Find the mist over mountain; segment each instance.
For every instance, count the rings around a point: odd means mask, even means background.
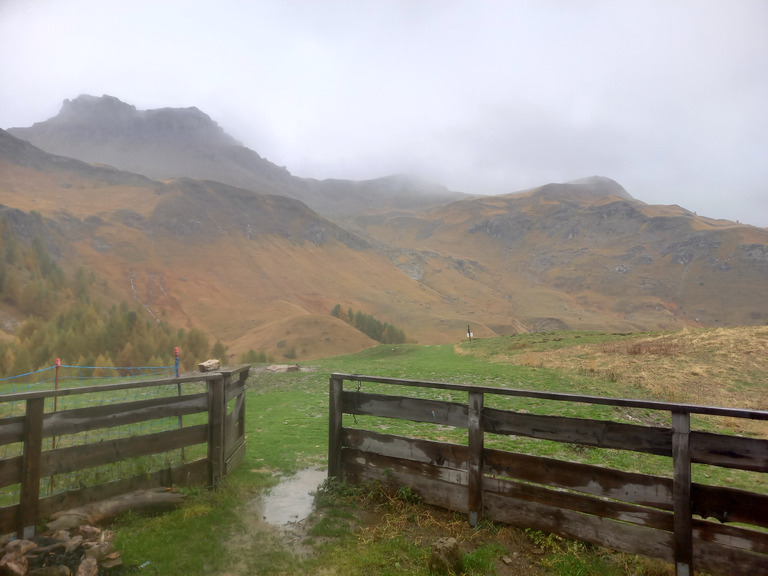
[[[187,177],[217,181],[266,194],[275,194],[298,199],[327,217],[339,217],[362,211],[395,209],[399,207],[423,207],[436,205],[466,196],[448,190],[443,186],[400,175],[360,182],[341,180],[320,181],[295,177],[284,167],[277,166],[231,137],[207,115],[196,108],[165,108],[154,110],[140,110],[111,96],[81,95],[74,99],[65,101],[58,115],[27,128],[12,128],[7,131],[50,153],[72,157],[93,164],[102,164],[160,179]]]
[[[302,359],[357,350],[374,343],[329,313],[335,304],[363,311],[398,327],[423,344],[459,340],[470,323],[477,338],[532,330],[573,329],[636,331],[705,326],[768,324],[768,230],[699,216],[681,207],[644,204],[608,176],[591,176],[565,183],[551,183],[508,195],[471,197],[410,176],[399,175],[364,181],[299,179],[236,142],[197,108],[141,111],[112,97],[80,97],[66,103],[58,116],[30,127],[0,133],[0,202],[19,225],[34,220],[46,230],[63,266],[87,266],[125,298],[138,298],[149,311],[180,326],[202,328],[240,352],[253,348],[278,356],[290,348]]]

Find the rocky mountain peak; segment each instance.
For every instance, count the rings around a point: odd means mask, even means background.
[[[71,100],[69,99],[64,100],[62,107],[58,115],[51,120],[56,121],[91,121],[96,118],[112,119],[118,117],[130,117],[136,113],[136,107],[123,102],[117,98],[107,95],[100,97],[83,94]]]
[[[58,115],[46,121],[37,123],[28,128],[11,128],[9,132],[53,153],[63,154],[88,145],[100,147],[118,143],[125,150],[150,143],[165,142],[174,142],[181,146],[188,146],[196,143],[207,148],[222,146],[241,146],[239,142],[227,134],[215,121],[195,107],[141,110],[112,96],[104,95],[100,97],[83,94],[71,100],[65,100]],[[87,161],[100,162],[107,160],[98,156],[91,158],[80,158]]]
[[[624,200],[635,201],[633,197],[617,182],[607,177],[601,176],[592,176],[563,183],[554,183],[543,186],[535,191],[536,196],[547,198],[563,200],[595,200],[611,196],[615,196]]]

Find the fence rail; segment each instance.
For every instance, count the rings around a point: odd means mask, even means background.
[[[53,513],[135,490],[153,487],[205,483],[214,486],[239,463],[245,452],[244,416],[245,384],[250,366],[245,365],[210,373],[188,375],[179,377],[0,395],[0,449],[17,448],[0,461],[0,490],[18,485],[18,502],[0,508],[0,533],[15,532],[22,537],[31,537],[39,520]],[[157,469],[104,482],[98,479],[84,486],[47,496],[40,486],[45,478],[188,448],[202,445],[201,457],[172,464],[167,462]],[[88,406],[52,411],[50,401],[87,394]],[[144,432],[136,425],[168,418],[177,419],[178,425],[170,429]],[[142,400],[120,401],[120,394],[140,388],[155,392]],[[115,439],[101,433],[122,428],[129,432]],[[61,441],[68,437],[75,441]]]
[[[467,513],[473,526],[483,517],[523,527],[537,529],[631,553],[659,558],[675,563],[677,576],[692,576],[694,568],[731,576],[768,573],[768,494],[692,481],[692,463],[765,474],[768,470],[768,439],[739,437],[691,429],[691,415],[768,420],[768,411],[748,410],[452,384],[334,373],[330,378],[329,475],[353,482],[377,480],[392,488],[411,487],[428,503]],[[484,447],[489,434],[505,437],[522,437],[669,457],[671,478]],[[486,398],[506,396],[532,401],[568,402],[653,411],[669,416],[669,426],[652,426],[597,419],[554,416],[486,406]],[[343,425],[343,415],[383,417],[467,429],[466,445],[394,435]],[[467,402],[361,391],[362,383],[396,386],[400,390],[413,388],[467,393]],[[354,382],[355,390],[344,390],[344,381]]]

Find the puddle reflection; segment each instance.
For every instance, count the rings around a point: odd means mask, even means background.
[[[307,469],[301,471],[294,476],[283,478],[278,485],[272,488],[261,498],[261,514],[264,521],[272,525],[281,526],[302,521],[310,515],[313,509],[313,494],[327,477],[327,472],[323,470]]]

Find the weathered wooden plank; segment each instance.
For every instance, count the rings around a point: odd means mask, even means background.
[[[240,381],[236,380],[232,382],[227,388],[225,396],[226,402],[229,402],[233,399],[237,397],[245,395],[245,387]]]
[[[43,431],[44,407],[44,398],[27,399],[26,406],[26,417],[24,426],[23,441],[24,449],[20,481],[20,506],[17,533],[20,537],[28,539],[34,537],[36,524],[38,516],[38,506],[41,471],[41,462]]]
[[[492,493],[521,501],[532,502],[616,520],[663,530],[670,532],[673,530],[673,517],[671,513],[652,508],[643,507],[622,502],[608,500],[586,495],[500,479],[486,477],[483,484],[486,494]]]
[[[348,391],[343,391],[342,396],[344,413],[360,415],[368,415],[420,422],[426,422],[463,428],[467,428],[468,416],[468,405],[435,400]]]
[[[245,441],[246,419],[245,415],[246,413],[246,395],[244,391],[241,397],[242,399],[239,406],[238,421],[239,430],[240,430],[239,434]],[[243,381],[248,377],[248,371],[241,373],[241,377],[243,377]]]
[[[739,527],[719,524],[709,521],[693,519],[694,551],[697,545],[696,539],[711,542],[735,548],[763,554],[768,554],[768,533]]]
[[[483,412],[484,398],[482,393],[470,392],[468,400],[468,441],[469,457],[468,480],[468,500],[469,522],[472,527],[477,525],[483,510],[483,476],[484,420],[482,416]]]
[[[660,401],[615,398],[611,397],[517,389],[510,387],[482,386],[441,382],[425,381],[353,374],[333,373],[332,377],[342,380],[349,380],[358,383],[367,382],[409,387],[459,391],[473,391],[503,396],[509,396],[613,406],[619,406],[664,411],[668,412],[673,410],[694,413],[736,418],[744,418],[768,421],[768,411],[673,403]]]
[[[17,525],[20,512],[20,505],[18,504],[12,505],[0,508],[0,534],[9,534],[13,532],[17,529]]]
[[[226,414],[225,419],[225,432],[224,436],[225,446],[225,451],[227,451],[231,445],[239,441],[243,436],[245,432],[244,426],[240,426],[244,421],[243,413],[245,397],[246,396],[242,395],[236,398],[232,411]]]
[[[768,439],[749,438],[704,432],[692,431],[690,435],[690,444],[691,458],[693,462],[713,465],[723,467],[763,472],[768,472]]]
[[[40,500],[40,516],[44,518],[60,511],[79,507],[83,505],[139,490],[165,486],[187,486],[198,485],[207,483],[208,475],[208,464],[206,459],[202,458],[176,467],[157,471],[152,473],[131,477],[78,490],[69,491],[45,498]]]
[[[392,470],[396,468],[412,474],[417,474],[455,484],[467,485],[467,471],[437,466],[427,463],[372,454],[350,449],[344,449],[342,453],[343,467],[351,464],[364,465],[369,467]]]
[[[690,431],[690,413],[672,412],[673,482],[674,536],[674,556],[676,571],[676,576],[692,576],[694,571],[693,562],[693,544],[691,508],[691,463],[689,447]]]
[[[17,416],[17,417],[0,418],[0,446],[3,446],[14,443],[21,442],[23,437],[23,429],[25,416]]]
[[[619,423],[613,422],[543,415],[525,414],[517,412],[490,408],[484,408],[485,432],[521,436],[607,448],[627,450],[667,456],[672,454],[671,438],[672,434],[670,429]]]
[[[224,458],[224,448],[225,444],[224,433],[224,427],[226,408],[224,389],[228,381],[223,375],[219,379],[208,381],[208,434],[208,458],[210,466],[210,486],[214,488],[218,485],[225,473]]]
[[[166,378],[150,380],[141,380],[72,388],[62,388],[54,390],[14,393],[0,395],[0,403],[25,401],[28,399],[62,397],[87,394],[95,394],[142,388],[151,388],[198,382],[205,382],[217,379],[221,377],[220,371],[203,374],[195,374],[173,378]]]
[[[225,455],[225,474],[227,475],[236,469],[242,460],[246,452],[246,443],[245,438],[241,438],[240,442],[234,445],[229,453]]]
[[[342,446],[385,456],[404,459],[433,464],[437,466],[468,470],[468,447],[455,444],[384,434],[372,431],[344,428],[342,438]]]
[[[113,463],[121,460],[163,452],[207,442],[208,426],[205,424],[193,426],[151,434],[129,437],[89,444],[60,448],[44,452],[41,457],[43,475],[60,474],[91,467]]]
[[[485,495],[486,516],[493,520],[503,522],[524,528],[536,529],[573,539],[580,540],[613,549],[672,561],[673,534],[669,532],[580,513],[534,502],[523,501],[493,493],[488,491]]]
[[[608,468],[492,449],[486,449],[484,458],[485,466],[484,474],[512,478],[562,488],[636,504],[655,507],[665,510],[672,510],[672,479],[643,474],[626,472]]]
[[[466,472],[462,471],[436,468],[426,464],[371,455],[344,448],[342,452],[344,479],[349,482],[360,483],[368,481],[376,481],[393,491],[405,487],[409,487],[422,498],[425,503],[465,513],[467,512]]]
[[[722,522],[735,522],[759,526],[768,528],[768,495],[751,492],[732,488],[699,484],[692,484],[691,492],[692,508],[692,513],[703,518],[713,517]]]
[[[768,556],[726,546],[713,542],[695,540],[693,558],[697,568],[715,576],[756,576],[768,574]]]
[[[235,452],[241,449],[242,445],[246,443],[245,436],[241,436],[235,440],[232,444],[228,446],[224,453],[225,460],[229,459]]]
[[[173,396],[135,401],[117,404],[108,404],[62,411],[46,414],[45,418],[44,433],[46,437],[71,434],[105,428],[132,424],[151,420],[203,412],[207,409],[207,400],[206,393],[186,396]]]
[[[342,398],[343,392],[342,380],[334,378],[329,379],[329,433],[328,456],[328,477],[341,479],[344,478],[344,472],[342,468],[342,440],[343,426],[342,422],[343,410],[343,402]]]
[[[21,477],[23,462],[23,456],[0,459],[0,488],[19,483],[21,482]]]
[[[218,371],[222,374],[228,375],[233,382],[237,382],[244,383],[248,376],[251,366],[250,364],[237,364],[239,365],[223,367]]]

